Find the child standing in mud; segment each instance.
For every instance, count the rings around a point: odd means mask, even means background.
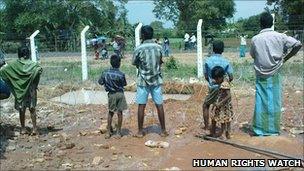
[[[108,93],[108,110],[109,108],[107,127],[108,132],[106,136],[105,137],[106,139],[110,138],[113,134],[112,123],[112,119],[115,111],[116,113],[117,111],[118,118],[118,122],[116,134],[116,138],[120,138],[122,136],[121,131],[122,122],[123,118],[122,114],[123,110],[127,109],[127,105],[124,93],[124,86],[128,85],[126,84],[125,74],[123,73],[119,70],[121,62],[121,58],[116,54],[114,54],[110,57],[110,61],[112,68],[105,70],[102,74],[98,82],[100,85],[104,85],[105,89]]]
[[[214,80],[215,84],[219,85],[219,92],[218,97],[215,103],[212,104],[212,115],[211,117],[212,123],[210,131],[210,135],[214,137],[216,136],[216,124],[219,123],[221,124],[221,130],[219,134],[220,138],[224,139],[223,133],[225,133],[226,138],[230,140],[231,123],[233,115],[231,99],[230,87],[230,83],[228,81],[225,77],[225,72],[223,68],[219,66],[217,66],[212,69],[211,74],[213,80]]]

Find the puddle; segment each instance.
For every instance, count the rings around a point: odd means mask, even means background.
[[[72,91],[57,97],[51,99],[51,101],[54,101],[63,103],[71,105],[84,104],[101,104],[105,105],[108,103],[108,99],[107,92],[103,91],[80,90],[79,90],[77,91]],[[181,100],[187,100],[191,97],[190,95],[176,94],[164,94],[164,100],[170,99]],[[136,92],[130,92],[126,91],[125,94],[126,100],[128,104],[134,104],[136,101]],[[151,96],[149,96],[150,100]]]

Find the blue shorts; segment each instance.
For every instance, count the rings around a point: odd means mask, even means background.
[[[136,98],[137,104],[146,104],[148,100],[149,93],[151,93],[152,98],[155,104],[160,105],[163,103],[162,87],[159,85],[157,86],[137,86],[137,91]]]

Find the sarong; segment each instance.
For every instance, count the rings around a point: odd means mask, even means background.
[[[253,119],[253,131],[256,135],[260,136],[269,135],[278,135],[280,132],[281,111],[282,101],[282,92],[281,77],[279,73],[267,78],[262,78],[257,76],[256,80],[256,84],[255,107]]]
[[[246,45],[240,45],[240,57],[245,57],[246,51]]]

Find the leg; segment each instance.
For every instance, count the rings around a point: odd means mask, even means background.
[[[226,128],[226,123],[221,123],[221,130],[219,136],[222,137],[224,132],[225,132]]]
[[[31,120],[32,120],[33,128],[32,135],[37,135],[38,133],[36,121],[36,109],[34,108],[30,108]]]
[[[118,111],[117,113],[118,117],[118,123],[117,130],[117,134],[119,138],[122,137],[121,130],[123,118],[122,113],[122,111]]]
[[[144,136],[143,129],[144,117],[144,113],[146,105],[147,104],[139,104],[138,107],[138,131],[137,136],[140,137]]]
[[[21,108],[23,109],[19,109],[19,116],[21,127],[20,134],[26,134],[25,121],[25,114],[26,108],[24,107]]]
[[[213,137],[215,137],[216,129],[216,122],[213,118],[212,121],[210,132],[210,135]]]
[[[204,125],[203,129],[207,130],[209,127],[209,107],[211,106],[204,103],[203,106],[203,113]]]
[[[161,136],[166,137],[164,136],[168,136],[168,134],[166,130],[165,123],[165,119],[163,105],[161,104],[162,105],[157,105],[156,103],[156,106],[158,114],[159,121],[161,126],[161,132],[162,130],[161,135]]]
[[[232,138],[230,137],[231,127],[231,122],[227,122],[226,125],[226,138],[228,139]]]
[[[106,139],[110,138],[113,132],[112,127],[112,118],[114,114],[113,112],[109,111],[108,115],[107,124],[107,135],[105,137]]]

